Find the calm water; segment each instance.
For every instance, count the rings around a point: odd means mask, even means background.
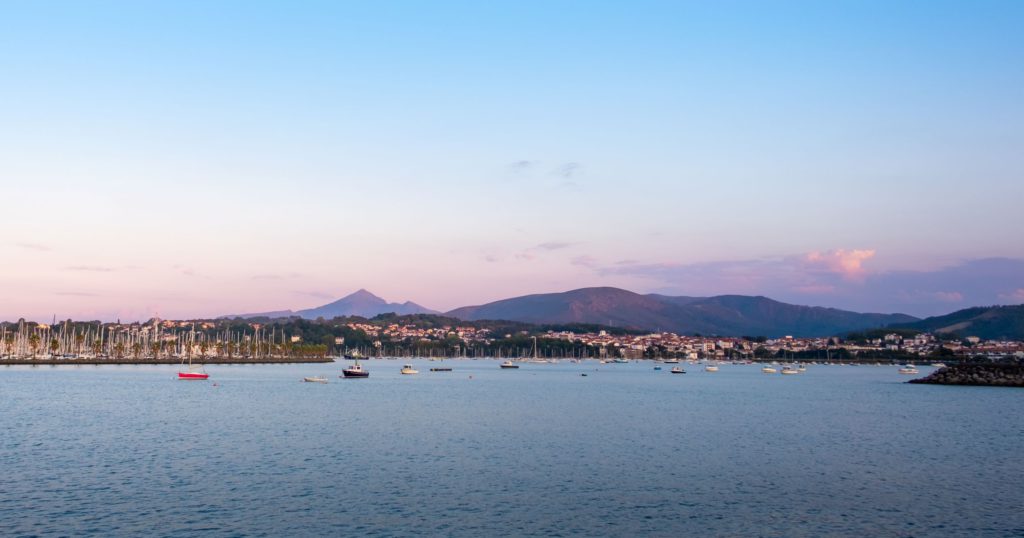
[[[644,364],[523,365],[519,371],[500,371],[496,361],[445,361],[455,372],[429,373],[430,362],[417,363],[419,376],[399,376],[399,361],[369,361],[369,380],[339,380],[341,365],[208,366],[212,382],[178,382],[173,368],[160,366],[0,367],[0,535],[186,535],[201,532],[210,536],[342,534],[495,536],[499,535],[1024,536],[1024,390],[906,385],[894,367],[813,367],[801,376],[762,375],[756,366],[722,366],[719,373],[704,373],[691,364],[685,377]],[[329,374],[330,385],[300,383],[301,376]]]

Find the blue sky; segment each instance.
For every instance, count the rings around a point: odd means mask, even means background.
[[[0,318],[66,316],[179,317],[310,306],[365,286],[390,300],[411,299],[440,310],[520,294],[602,284],[678,294],[760,293],[791,302],[919,314],[941,313],[966,305],[1024,301],[1024,278],[1013,264],[1024,258],[1024,216],[1024,4],[1017,2],[288,2],[6,2],[0,5],[0,180],[4,200]],[[1001,268],[980,291],[973,269],[988,263]]]

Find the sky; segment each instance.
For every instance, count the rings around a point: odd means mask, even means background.
[[[442,310],[514,296],[597,286],[682,295],[753,294],[801,304],[926,316],[969,306],[1024,303],[1024,3],[1016,1],[655,2],[539,1],[492,2],[22,1],[0,4],[0,319],[111,319],[184,318],[316,306],[364,287],[391,301],[411,301]]]

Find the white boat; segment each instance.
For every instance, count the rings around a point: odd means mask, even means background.
[[[314,376],[312,377],[304,377],[302,382],[315,383],[328,383],[327,377]]]
[[[675,358],[668,358],[670,359],[665,359],[663,362],[667,364],[677,364],[680,362],[679,359]]]
[[[672,374],[686,374],[685,370],[681,367],[676,366],[678,367],[674,367],[670,370]]]
[[[944,368],[948,366],[943,363],[933,363],[931,366],[937,369]]]
[[[711,363],[707,365],[706,365],[704,369],[707,372],[717,372],[719,371],[719,367],[717,364]]]
[[[416,371],[411,364],[405,364],[401,370],[400,373],[404,375],[408,375],[417,374],[419,373],[417,369]]]
[[[799,371],[795,368],[791,366],[787,365],[782,368],[781,373],[783,375],[795,375],[799,373]]]
[[[806,366],[805,366],[801,364],[797,369],[800,373],[806,372]]]
[[[761,368],[762,373],[769,374],[773,374],[777,373],[777,371],[774,367],[770,366],[765,366]]]
[[[500,364],[500,368],[505,369],[518,369],[519,367],[520,366],[514,363],[510,360],[507,360]]]
[[[898,373],[903,374],[911,375],[920,373],[917,368],[912,365],[908,364],[898,370]]]

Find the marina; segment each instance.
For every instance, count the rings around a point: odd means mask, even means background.
[[[6,410],[0,416],[0,459],[7,464],[0,513],[11,534],[46,534],[69,528],[89,529],[85,535],[217,533],[295,535],[346,533],[518,536],[570,529],[586,535],[933,535],[1008,536],[1024,526],[1019,508],[1024,498],[1016,479],[1024,471],[1018,455],[1024,405],[1015,389],[913,385],[892,366],[811,365],[801,376],[763,376],[759,364],[719,364],[720,372],[695,371],[683,376],[652,370],[649,362],[523,364],[517,371],[501,371],[499,359],[451,360],[455,373],[429,373],[430,359],[408,361],[421,375],[401,375],[401,362],[370,358],[359,363],[374,375],[362,381],[295,382],[346,368],[351,361],[323,364],[205,365],[213,383],[177,383],[178,365],[6,367],[0,380]],[[71,480],[80,486],[57,503],[36,504],[30,492]],[[183,404],[203,410],[203,427],[174,420]],[[494,453],[530,454],[509,467],[489,464]],[[473,497],[471,511],[457,491]],[[119,448],[128,434],[133,450]],[[358,420],[343,410],[358,406]],[[264,420],[285,413],[287,420]],[[348,465],[358,453],[360,466]]]

